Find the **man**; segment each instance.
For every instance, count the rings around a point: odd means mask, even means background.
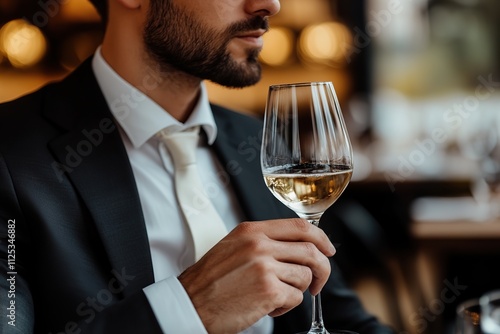
[[[294,217],[277,202],[263,184],[258,158],[241,149],[241,144],[258,136],[261,126],[258,121],[208,103],[202,80],[207,79],[226,86],[241,87],[256,83],[261,76],[257,56],[262,46],[262,36],[268,27],[268,17],[279,11],[278,0],[92,0],[107,23],[104,41],[94,56],[64,80],[18,100],[0,106],[0,195],[2,290],[12,293],[1,298],[2,333],[236,333],[246,330],[253,333],[290,333],[308,329],[311,307],[308,292],[316,294],[323,288],[327,325],[367,333],[391,332],[362,310],[356,297],[343,286],[335,267],[331,276],[329,258],[336,251],[322,230]],[[195,247],[174,190],[173,155],[160,142],[156,133],[165,128],[172,132],[179,132],[195,126],[201,126],[204,139],[196,151],[204,182],[214,182],[217,194],[210,199],[231,232],[196,262],[192,252]]]

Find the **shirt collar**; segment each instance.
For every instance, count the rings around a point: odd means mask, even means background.
[[[187,121],[184,123],[179,122],[153,100],[119,76],[103,58],[99,47],[95,53],[92,62],[92,67],[98,83],[113,115],[124,131],[136,149],[140,147],[160,130],[167,128],[169,132],[174,132],[181,131],[194,126],[201,126],[206,134],[210,145],[214,142],[217,135],[217,128],[210,105],[205,85],[201,83],[201,93],[197,103]]]

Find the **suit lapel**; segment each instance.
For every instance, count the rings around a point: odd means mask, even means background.
[[[129,161],[119,133],[96,81],[90,66],[90,60],[83,65],[61,83],[51,87],[47,98],[46,117],[68,131],[50,142],[49,146],[59,163],[57,167],[60,172],[60,181],[65,183],[69,179],[87,207],[95,223],[113,270],[136,277],[130,281],[123,295],[131,294],[154,281],[148,239],[139,198]]]
[[[247,219],[254,221],[290,217],[295,217],[295,214],[278,201],[266,187],[261,173],[260,160],[260,145],[262,133],[262,126],[260,122],[227,110],[218,106],[212,105],[212,108],[217,126],[218,134],[214,146],[215,151],[228,172]]]

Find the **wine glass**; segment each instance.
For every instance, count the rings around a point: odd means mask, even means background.
[[[496,290],[486,294],[481,297],[479,302],[481,306],[481,327],[484,333],[489,334],[500,334],[500,290]]]
[[[478,299],[471,299],[463,302],[459,304],[456,310],[455,334],[483,334],[480,324],[481,320],[481,311]]]
[[[292,210],[300,217],[317,226],[322,215],[340,196],[350,181],[353,169],[352,160],[352,149],[334,87],[331,82],[312,82],[270,86],[265,114],[261,158],[262,171],[267,186],[276,198]],[[324,326],[322,315],[320,294],[313,296],[313,315],[311,328],[308,333],[328,333]]]

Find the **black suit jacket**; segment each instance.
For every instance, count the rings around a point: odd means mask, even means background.
[[[60,83],[51,84],[34,93],[0,106],[0,283],[2,294],[0,301],[1,333],[161,333],[160,329],[142,289],[153,283],[153,272],[145,224],[134,179],[127,155],[115,123],[87,61]],[[248,220],[261,220],[294,215],[275,199],[264,185],[260,170],[258,142],[262,124],[255,119],[212,105],[219,132],[213,148],[230,175],[232,184]],[[374,318],[365,313],[354,294],[345,287],[334,264],[331,278],[323,293],[325,315],[328,326],[356,330],[362,333],[382,333],[386,331]],[[275,333],[291,333],[308,328],[310,321],[310,298],[306,296],[300,306],[275,321]]]

